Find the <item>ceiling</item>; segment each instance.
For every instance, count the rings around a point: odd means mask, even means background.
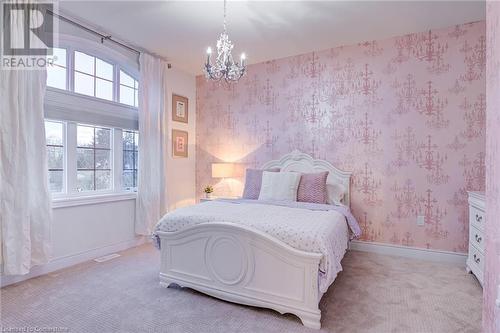
[[[457,24],[476,21],[485,19],[485,1],[282,1],[229,1],[227,5],[229,38],[235,43],[235,56],[245,51],[249,63],[254,63],[368,40],[381,39],[403,34],[451,26]],[[193,74],[200,74],[207,46],[213,46],[222,29],[223,1],[60,1],[59,6],[61,11],[131,44],[167,58],[175,67],[183,69]]]

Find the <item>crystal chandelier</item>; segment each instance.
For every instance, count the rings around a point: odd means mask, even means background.
[[[245,60],[246,62],[245,53],[241,53],[240,64],[234,61],[231,53],[234,46],[232,42],[229,39],[226,29],[226,0],[224,0],[224,12],[223,31],[218,38],[216,46],[217,48],[217,56],[214,64],[212,64],[211,59],[212,50],[209,46],[207,52],[207,57],[204,70],[206,78],[211,80],[218,81],[223,79],[227,82],[233,82],[237,81],[245,74],[246,68]]]

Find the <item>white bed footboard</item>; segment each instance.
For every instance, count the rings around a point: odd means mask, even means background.
[[[273,309],[281,313],[291,313],[297,315],[305,326],[319,329],[321,314],[318,305],[321,296],[318,290],[318,267],[323,254],[299,251],[277,239],[255,229],[230,223],[204,223],[176,232],[158,232],[161,242],[161,261],[160,280],[161,285],[167,287],[172,283],[191,288],[221,299],[237,303]]]

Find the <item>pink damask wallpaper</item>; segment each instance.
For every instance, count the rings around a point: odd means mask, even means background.
[[[487,201],[486,224],[486,255],[483,316],[483,325],[485,333],[495,333],[500,332],[500,310],[495,308],[495,302],[497,295],[497,287],[500,283],[500,167],[500,2],[490,1],[487,6],[487,43],[488,47],[487,58],[487,115],[488,119],[487,126],[487,174],[486,189]]]
[[[477,22],[439,30],[426,31],[379,41],[370,41],[266,62],[249,66],[247,76],[237,84],[221,86],[197,77],[197,187],[199,193],[205,184],[213,184],[210,174],[210,163],[214,161],[240,161],[251,168],[296,149],[329,161],[341,169],[353,172],[351,209],[363,228],[362,240],[460,252],[466,252],[468,243],[467,190],[485,190],[485,118],[486,108],[485,85],[485,22]],[[425,216],[425,226],[416,226],[417,215]]]

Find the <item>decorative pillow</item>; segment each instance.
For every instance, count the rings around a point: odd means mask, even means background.
[[[336,183],[332,184],[328,183],[327,186],[327,203],[336,205],[343,204],[343,201],[346,191],[345,187],[341,184]]]
[[[300,173],[292,172],[271,172],[263,171],[262,182],[259,196],[259,200],[292,201],[297,201],[297,191],[301,176]]]
[[[323,204],[327,204],[327,186],[326,181],[329,173],[327,170],[323,172],[315,173],[306,173],[302,174],[298,188],[297,195],[297,201],[301,202],[305,202]]]
[[[264,170],[260,169],[246,169],[245,185],[242,197],[244,199],[252,199],[256,200],[259,198],[260,190],[261,190],[262,176]],[[274,172],[278,172],[281,170],[278,168],[272,168],[264,171]]]

